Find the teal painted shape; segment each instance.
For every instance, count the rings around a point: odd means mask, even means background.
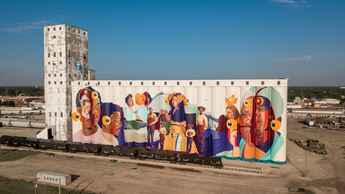
[[[195,105],[190,104],[186,106],[185,107],[185,111],[187,114],[191,114],[195,113],[195,115],[198,111],[197,110],[197,106]]]
[[[243,139],[241,139],[240,142],[239,146],[240,152],[240,156],[244,155],[243,154],[242,155],[245,144],[246,146],[246,141]]]
[[[274,141],[270,150],[271,154],[271,159],[273,159],[278,152],[282,147],[284,144],[285,143],[283,138],[282,135],[277,135],[277,134],[276,132]]]

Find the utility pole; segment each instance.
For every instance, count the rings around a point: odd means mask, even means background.
[[[305,150],[305,170],[304,175],[306,178],[307,174],[307,156],[308,152],[309,151]]]
[[[61,181],[59,177],[59,194],[61,194]]]
[[[6,86],[5,91],[6,89],[6,96],[8,96],[8,78],[6,76],[4,79]]]

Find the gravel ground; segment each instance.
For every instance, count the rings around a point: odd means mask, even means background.
[[[202,171],[188,171],[179,169],[140,165],[130,163],[118,162],[114,163],[106,160],[74,157],[42,153],[26,157],[15,161],[7,162],[0,162],[0,176],[8,177],[12,179],[33,180],[37,172],[43,170],[53,171],[71,174],[78,175],[77,179],[65,188],[80,191],[92,191],[96,193],[297,193],[345,193],[345,158],[343,146],[345,146],[345,133],[337,131],[329,131],[322,129],[303,128],[302,124],[298,123],[298,120],[290,119],[288,122],[288,138],[310,138],[317,139],[326,145],[328,155],[320,155],[306,151],[291,141],[287,141],[287,151],[288,163],[284,165],[253,163],[238,161],[229,161],[223,162],[227,165],[235,164],[239,165],[254,166],[262,167],[268,175],[260,177],[239,175],[230,175],[212,172]],[[0,128],[0,135],[8,133],[12,134],[33,136],[36,132],[31,129],[6,129]],[[307,163],[304,161],[307,157]]]

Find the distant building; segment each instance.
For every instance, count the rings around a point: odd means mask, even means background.
[[[17,104],[20,103],[24,103],[24,104],[37,100],[43,100],[43,97],[41,96],[12,96],[14,97],[10,96],[3,96],[1,97],[0,98],[0,102],[13,102]]]
[[[59,25],[44,26],[44,65],[45,105],[46,109],[45,114],[46,125],[53,130],[54,139],[63,140],[71,139],[70,131],[66,130],[71,122],[71,117],[70,117],[72,104],[71,93],[71,82],[75,80],[86,80],[89,78],[89,74],[95,74],[93,73],[89,73],[88,60],[88,32],[80,28],[64,24]]]
[[[90,69],[88,72],[88,80],[95,80],[96,78],[95,74],[96,74],[95,70]]]
[[[296,104],[293,102],[288,102],[287,105],[287,109],[298,109],[302,108],[302,105],[298,104]]]
[[[301,105],[303,107],[309,107],[313,106],[313,100],[306,98],[295,97],[294,101],[292,102],[297,105]]]
[[[314,107],[317,108],[326,108],[338,105],[340,104],[340,100],[328,98],[320,100],[316,100],[314,103]]]

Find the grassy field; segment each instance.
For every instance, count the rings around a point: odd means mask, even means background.
[[[16,180],[10,179],[3,177],[0,176],[0,193],[3,194],[30,194],[34,194],[35,192],[35,184],[32,182],[21,180]],[[37,194],[53,194],[58,193],[58,187],[55,187],[47,185],[38,184],[37,189]],[[71,191],[62,188],[61,191],[62,194],[75,194],[79,193],[88,194],[92,194],[89,192]]]
[[[12,161],[24,158],[28,156],[31,156],[36,154],[39,152],[25,151],[10,149],[0,149],[0,162],[8,161]]]

